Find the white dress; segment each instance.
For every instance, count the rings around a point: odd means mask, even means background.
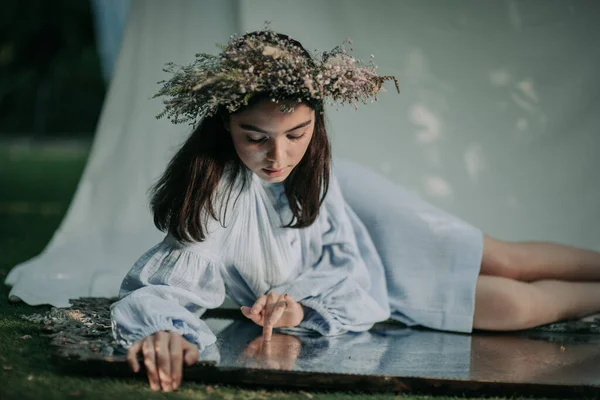
[[[274,291],[287,294],[311,309],[297,329],[314,331],[327,335],[368,330],[373,324],[391,317],[409,325],[422,325],[437,329],[471,333],[474,304],[474,292],[481,261],[483,240],[479,230],[428,204],[378,175],[351,163],[338,162],[333,170],[328,193],[315,223],[303,229],[283,228],[292,218],[282,183],[266,184],[255,174],[234,204],[229,205],[225,227],[214,221],[210,223],[206,240],[200,243],[182,244],[169,235],[136,262],[122,283],[119,301],[112,306],[113,333],[126,348],[133,342],[161,330],[177,331],[201,349],[215,342],[215,337],[200,317],[206,309],[221,306],[226,294],[239,305],[251,306],[260,295]],[[343,193],[353,201],[346,203]]]

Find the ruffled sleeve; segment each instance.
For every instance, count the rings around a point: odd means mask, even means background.
[[[208,252],[204,254],[191,251],[168,235],[164,241],[148,251],[136,262],[123,281],[119,294],[120,300],[111,306],[111,315],[114,337],[126,348],[135,342],[159,331],[177,331],[187,340],[197,345],[200,351],[217,341],[214,334],[200,317],[206,309],[217,308],[223,303],[225,296],[225,287],[221,274],[221,263]]]
[[[305,317],[299,327],[315,331],[327,336],[341,334],[349,331],[356,332],[369,330],[374,323],[386,320],[390,315],[383,265],[365,228],[344,200],[337,180],[333,174],[329,190],[321,210],[322,215],[315,223],[316,232],[311,236],[314,242],[320,242],[321,248],[320,257],[307,267],[291,282],[270,289],[281,294],[286,293],[306,307]]]

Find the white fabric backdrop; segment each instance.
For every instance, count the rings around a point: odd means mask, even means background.
[[[97,47],[101,62],[102,70],[105,79],[108,83],[112,76],[117,55],[118,55],[127,13],[130,7],[131,0],[90,0],[93,12],[95,26]]]
[[[366,59],[373,52],[381,74],[394,74],[400,79],[402,94],[383,93],[378,102],[355,111],[351,109],[331,110],[328,116],[334,154],[376,169],[434,204],[465,219],[491,235],[506,240],[549,240],[600,251],[600,186],[597,175],[600,169],[600,67],[598,3],[592,0],[512,0],[489,2],[474,0],[387,1],[329,0],[194,1],[133,0],[116,68],[86,168],[67,216],[42,254],[14,268],[5,281],[12,286],[11,295],[31,304],[68,305],[68,298],[116,295],[121,279],[138,256],[164,236],[154,228],[148,206],[147,190],[188,132],[189,126],[171,126],[167,120],[154,120],[162,105],[159,100],[148,100],[157,89],[156,82],[166,76],[160,71],[165,62],[189,63],[198,51],[216,52],[215,43],[225,43],[231,33],[259,29],[265,20],[272,20],[272,27],[301,41],[309,49],[329,49],[350,36],[354,41],[358,57]]]

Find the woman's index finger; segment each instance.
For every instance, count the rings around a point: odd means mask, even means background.
[[[272,335],[273,327],[272,325],[264,324],[263,327],[263,341],[267,342],[271,340]]]
[[[265,321],[265,324],[272,326],[275,326],[282,316],[286,310],[288,305],[283,295],[282,295],[274,305],[273,309],[270,314],[268,320]]]

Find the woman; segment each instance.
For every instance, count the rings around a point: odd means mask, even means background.
[[[354,103],[376,97],[384,81],[396,78],[382,77],[347,54],[343,46],[314,59],[297,41],[267,29],[233,39],[219,56],[200,55],[195,64],[177,71],[158,94],[170,96],[165,113],[175,122],[192,121],[196,128],[170,163],[154,189],[151,203],[156,226],[169,234],[137,261],[122,283],[119,300],[112,308],[114,334],[128,350],[128,359],[134,371],[140,370],[136,357],[141,350],[152,389],[170,391],[180,386],[182,365],[196,362],[199,351],[216,341],[213,334],[199,317],[206,309],[221,306],[226,294],[241,306],[242,315],[263,327],[263,341],[271,338],[273,328],[316,331],[324,336],[363,331],[390,317],[410,325],[421,325],[440,330],[470,332],[474,329],[517,330],[600,311],[600,284],[593,282],[568,282],[600,280],[600,253],[545,243],[507,243],[489,238],[470,225],[417,199],[378,175],[351,164],[338,163],[331,169],[329,144],[324,123],[324,105],[327,100]]]

